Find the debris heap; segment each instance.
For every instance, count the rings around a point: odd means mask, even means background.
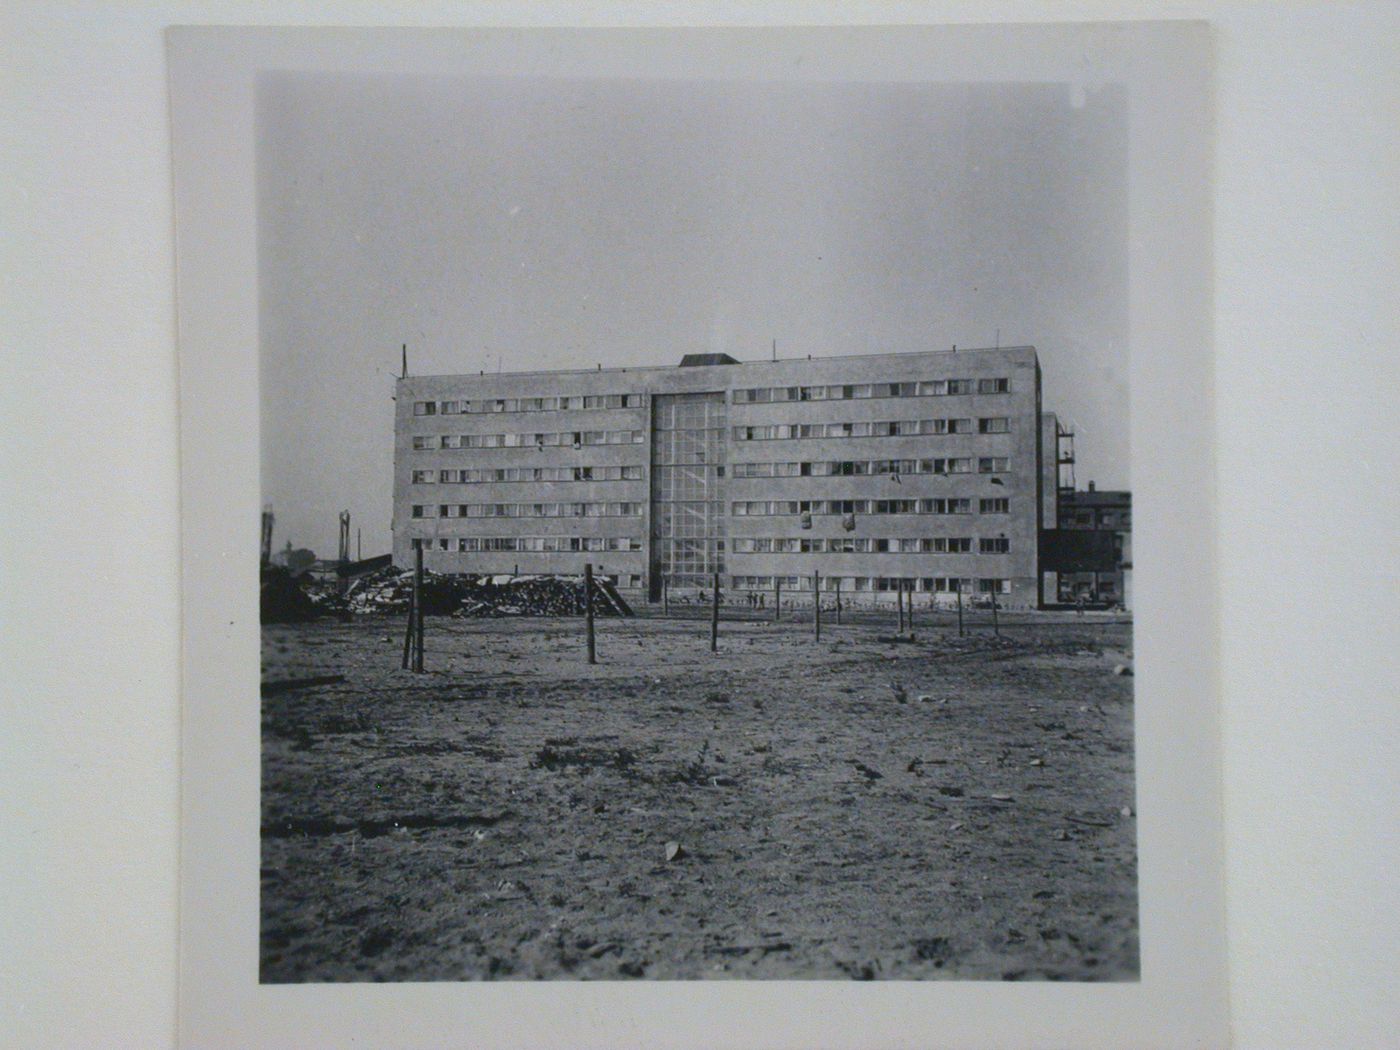
[[[542,616],[581,615],[585,609],[584,576],[546,575],[454,575],[425,572],[423,579],[424,615],[452,615],[463,617]],[[410,605],[413,587],[413,572],[388,568],[359,578],[345,593],[346,608],[355,613],[405,613]],[[594,577],[594,611],[598,616],[629,616],[634,613],[610,581]]]

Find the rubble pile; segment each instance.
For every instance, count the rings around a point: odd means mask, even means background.
[[[470,582],[455,616],[465,617],[582,615],[585,610],[585,580],[583,576],[537,575],[518,576],[499,575],[484,577],[459,577]],[[609,581],[595,577],[593,582],[594,614],[600,616],[633,616],[630,607]]]
[[[424,572],[423,585],[424,614],[473,617],[582,615],[586,607],[583,576],[543,575],[453,575]],[[413,572],[390,567],[361,577],[350,586],[344,597],[345,608],[354,613],[404,614],[410,606],[413,587]],[[610,582],[594,578],[594,602],[595,616],[631,616],[632,610]],[[329,607],[329,598],[321,606]]]

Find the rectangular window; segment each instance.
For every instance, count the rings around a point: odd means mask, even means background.
[[[414,403],[414,416],[429,416],[436,415],[437,411],[437,403],[433,401],[418,401]]]
[[[979,553],[986,554],[1002,554],[1009,553],[1009,539],[1004,537],[984,537],[979,540]]]
[[[412,483],[417,484],[430,484],[436,481],[435,471],[428,469],[417,469],[412,471]]]
[[[958,379],[954,380],[949,380],[947,392],[950,395],[959,395],[972,393],[973,386],[971,379]]]
[[[985,498],[980,500],[979,507],[980,513],[985,514],[1005,514],[1009,513],[1009,500],[1006,498]]]
[[[978,380],[978,394],[995,394],[1010,393],[1010,378],[983,378]]]
[[[414,436],[412,440],[412,448],[415,450],[430,450],[436,447],[436,438],[429,436]]]
[[[430,507],[423,505],[412,505],[411,510],[411,516],[414,518],[424,518],[432,515],[426,512],[431,511]]]
[[[983,417],[978,420],[978,432],[983,434],[1000,433],[1009,433],[1009,419],[1005,417]]]
[[[1009,469],[1009,459],[1005,457],[981,457],[978,461],[978,472],[982,474],[1003,473]]]
[[[977,582],[978,593],[985,594],[1010,593],[1010,581],[1006,579],[992,578],[980,578]]]

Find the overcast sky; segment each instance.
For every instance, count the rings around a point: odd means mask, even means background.
[[[390,549],[393,383],[404,342],[415,373],[677,364],[684,353],[715,349],[745,360],[767,359],[774,338],[781,358],[993,345],[1031,344],[1041,353],[1045,407],[1077,425],[1078,482],[1128,488],[1127,105],[1122,90],[1075,91],[1066,85],[945,85],[383,77],[279,73],[264,76],[257,95],[263,492],[277,514],[275,545],[291,542],[334,557],[340,509],[350,509],[367,557]]]

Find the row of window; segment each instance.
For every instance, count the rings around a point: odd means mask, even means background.
[[[916,577],[912,578],[878,577],[821,576],[820,589],[826,592],[840,591],[862,593],[903,591],[921,593],[954,593],[1005,594],[1011,591],[1010,580],[1005,578],[937,577]],[[731,578],[733,587],[738,590],[772,590],[779,581],[785,591],[810,591],[814,588],[812,576],[778,576],[736,575]]]
[[[731,541],[733,554],[760,553],[927,553],[946,554],[973,553],[973,537],[895,538],[843,538],[736,538]],[[1009,540],[1003,536],[978,538],[977,552],[983,554],[1009,554]]]
[[[937,475],[971,473],[975,463],[978,474],[1004,473],[1010,470],[1008,457],[958,457],[950,458],[793,462],[737,463],[732,466],[733,478],[814,477],[834,476],[901,475]]]
[[[863,437],[886,437],[968,434],[974,433],[972,418],[940,418],[936,419],[760,425],[733,427],[733,437],[735,441]],[[976,433],[985,434],[1010,433],[1010,421],[1008,417],[983,417],[976,420]]]
[[[616,431],[590,431],[542,433],[481,434],[459,435],[422,435],[413,437],[413,450],[454,449],[477,449],[561,446],[571,446],[576,449],[588,446],[642,443],[645,439],[645,432],[640,430],[620,430]]]
[[[414,403],[414,416],[423,416],[567,410],[596,410],[641,407],[642,394],[625,394],[537,397],[492,398],[467,400],[418,401]]]
[[[922,514],[942,515],[971,513],[971,500],[967,498],[934,498],[930,499],[784,500],[750,501],[734,501],[731,508],[733,516],[893,514]],[[1005,498],[979,499],[979,512],[983,514],[1009,514],[1009,500]]]
[[[543,517],[590,517],[641,516],[643,504],[639,502],[546,502],[542,503],[498,503],[474,504],[411,505],[412,518],[520,518]]]
[[[522,467],[471,469],[416,469],[412,471],[412,483],[417,484],[536,482],[559,482],[637,480],[643,478],[641,465],[601,466],[566,467]]]
[[[1059,528],[1073,528],[1128,529],[1132,526],[1130,510],[1116,511],[1107,510],[1098,512],[1097,517],[1094,510],[1081,510],[1070,513],[1062,508],[1060,514]]]
[[[547,536],[543,537],[441,537],[412,540],[415,550],[423,541],[429,545],[426,549],[463,553],[492,552],[539,553],[613,552],[633,552],[642,550],[642,540],[637,537],[602,537]]]
[[[948,379],[889,383],[767,387],[736,389],[733,393],[734,404],[766,403],[899,397],[981,394],[1005,394],[1011,391],[1010,379],[998,377],[977,379]]]

